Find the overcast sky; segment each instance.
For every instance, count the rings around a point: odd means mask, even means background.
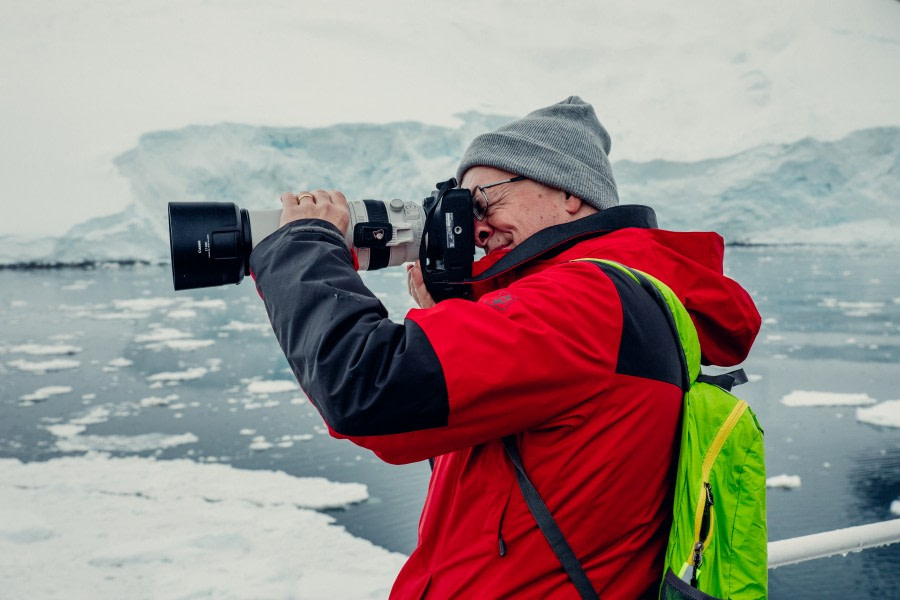
[[[142,133],[224,121],[277,126],[321,126],[335,123],[416,120],[453,126],[455,113],[474,110],[517,116],[576,93],[592,103],[613,137],[612,160],[695,159],[729,154],[766,142],[792,141],[809,135],[830,140],[862,127],[900,124],[900,3],[893,0],[737,0],[730,2],[694,0],[688,3],[570,0],[524,2],[459,0],[452,3],[405,0],[322,2],[288,0],[251,3],[234,0],[183,1],[51,0],[10,3],[0,21],[0,186],[3,212],[0,233],[63,234],[71,224],[122,210],[132,202],[127,180],[117,174],[111,159],[134,146]]]

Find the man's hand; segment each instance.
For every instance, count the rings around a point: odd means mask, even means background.
[[[433,298],[427,290],[425,285],[420,263],[418,261],[406,265],[408,278],[408,287],[410,295],[417,304],[422,308],[429,308],[435,305]]]
[[[283,209],[280,221],[280,226],[301,219],[314,218],[328,221],[334,225],[345,235],[349,225],[350,216],[347,200],[341,192],[336,190],[317,190],[313,192],[287,193],[282,194],[281,199]]]

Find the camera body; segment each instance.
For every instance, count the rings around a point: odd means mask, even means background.
[[[426,286],[435,301],[451,298],[468,298],[471,292],[470,287],[463,282],[471,278],[475,244],[474,239],[473,200],[471,192],[467,189],[457,188],[455,179],[437,183],[437,189],[423,204],[427,214],[426,238],[420,244],[420,262]]]
[[[395,199],[388,202],[368,199],[349,201],[350,222],[344,241],[356,252],[360,270],[376,270],[420,259],[426,286],[436,301],[452,297],[469,297],[469,286],[464,283],[471,275],[474,256],[474,226],[471,191],[456,188],[456,179],[437,184],[438,189],[422,204]],[[280,226],[281,209],[254,211],[240,208],[234,203],[169,202],[168,208],[171,258],[174,288],[180,290],[240,283],[249,270],[249,254],[256,245]]]

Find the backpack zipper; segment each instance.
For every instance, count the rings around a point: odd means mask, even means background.
[[[687,562],[694,567],[690,585],[697,587],[698,570],[703,560],[703,552],[712,532],[714,526],[712,508],[714,500],[709,478],[713,465],[727,439],[748,407],[746,402],[739,399],[717,433],[704,458],[701,469],[703,492],[698,499],[697,507],[695,513],[695,543],[692,550],[692,555]]]
[[[705,499],[698,541],[694,545],[692,561],[692,567],[690,585],[696,588],[698,585],[699,570],[703,561],[702,553],[706,542],[711,534],[713,522],[711,509],[714,504],[714,499],[710,483],[704,482]]]

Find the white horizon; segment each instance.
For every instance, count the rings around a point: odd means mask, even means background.
[[[892,0],[779,2],[771,0],[722,3],[700,0],[685,6],[655,0],[639,5],[622,0],[599,3],[563,0],[550,11],[541,1],[513,5],[462,0],[449,12],[436,3],[395,0],[374,4],[356,0],[339,6],[271,0],[262,7],[226,2],[50,2],[9,5],[0,29],[0,72],[4,72],[0,108],[0,183],[4,196],[0,234],[58,235],[88,219],[121,211],[132,202],[128,181],[117,173],[112,158],[134,147],[142,133],[233,121],[252,125],[319,127],[338,123],[416,121],[456,127],[454,115],[471,110],[514,117],[574,94],[591,101],[613,137],[612,160],[699,159],[728,155],[763,143],[784,143],[807,137],[832,141],[861,128],[900,125],[900,81],[895,72],[900,60],[900,4]]]

